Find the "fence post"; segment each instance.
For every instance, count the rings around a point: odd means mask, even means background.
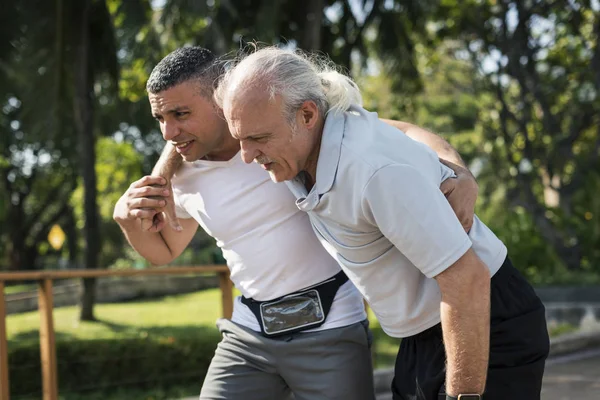
[[[9,400],[10,396],[9,385],[8,356],[7,345],[6,322],[6,310],[5,301],[4,282],[0,280],[0,400]]]
[[[219,272],[219,279],[221,295],[222,303],[222,311],[223,317],[229,319],[232,317],[233,307],[233,285],[230,279],[230,274],[228,270],[224,272]]]
[[[43,400],[58,400],[58,392],[56,362],[56,357],[55,336],[53,318],[53,280],[48,278],[39,282],[38,299],[38,304],[40,316],[40,350],[42,370]]]

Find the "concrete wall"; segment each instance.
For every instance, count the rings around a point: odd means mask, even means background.
[[[98,303],[117,302],[143,298],[149,298],[194,292],[202,289],[218,287],[218,276],[199,276],[156,276],[109,278],[102,278],[97,280],[96,297]],[[71,280],[56,283],[54,287],[54,306],[58,307],[78,304],[81,291],[81,280]],[[6,295],[7,314],[12,314],[37,310],[37,291]]]
[[[548,286],[546,287],[536,287],[535,290],[538,295],[544,303],[600,303],[600,286],[564,286],[558,287]]]
[[[554,326],[565,323],[578,327],[582,331],[596,331],[600,330],[600,287],[596,286],[578,286],[566,287],[535,287],[536,292],[546,306],[546,318],[549,326]]]

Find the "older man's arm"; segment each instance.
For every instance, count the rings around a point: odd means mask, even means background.
[[[162,176],[166,181],[165,188],[169,189],[169,196],[165,197],[166,202],[166,206],[164,210],[164,214],[167,222],[171,228],[178,232],[182,231],[182,227],[176,215],[173,193],[171,182],[172,177],[183,163],[182,157],[178,154],[173,145],[167,142],[164,147],[160,157],[153,169],[151,176]],[[141,224],[142,231],[155,230],[157,221],[156,219],[142,219]]]
[[[471,240],[454,217],[449,204],[434,182],[422,171],[412,166],[401,164],[392,164],[377,170],[369,180],[363,191],[364,198],[362,207],[366,219],[379,229],[391,243],[427,277],[436,279],[441,293],[440,313],[447,360],[446,382],[448,395],[460,394],[480,393],[484,390],[488,365],[489,349],[490,301],[490,273],[488,268],[473,251]],[[391,216],[398,215],[398,210],[402,210],[401,223]],[[390,188],[410,188],[410,190],[390,190]]]
[[[457,261],[447,269],[435,277],[440,289],[442,298],[440,307],[443,336],[447,359],[446,374],[446,394],[455,397],[459,394],[483,394],[485,387],[487,374],[489,353],[490,321],[490,274],[488,269],[471,248]]]
[[[382,119],[382,121],[400,130],[413,139],[426,145],[436,152],[442,163],[454,170],[457,177],[444,181],[440,187],[461,223],[465,231],[469,231],[473,223],[475,205],[477,198],[479,189],[475,178],[469,170],[457,150],[452,147],[445,139],[435,134],[408,122]]]

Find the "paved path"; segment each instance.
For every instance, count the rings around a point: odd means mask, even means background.
[[[600,400],[600,348],[563,357],[558,357],[554,359],[548,360],[544,379],[541,400]],[[392,400],[391,394],[377,395],[377,400]]]
[[[600,349],[597,349],[589,351],[575,354],[575,355],[558,358],[548,361],[543,385],[542,396],[542,400],[600,400]]]

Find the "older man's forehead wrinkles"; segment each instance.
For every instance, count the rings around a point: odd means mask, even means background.
[[[261,131],[262,132],[256,133],[252,132],[244,135],[238,135],[236,138],[239,140],[256,140],[270,135],[269,133]]]

